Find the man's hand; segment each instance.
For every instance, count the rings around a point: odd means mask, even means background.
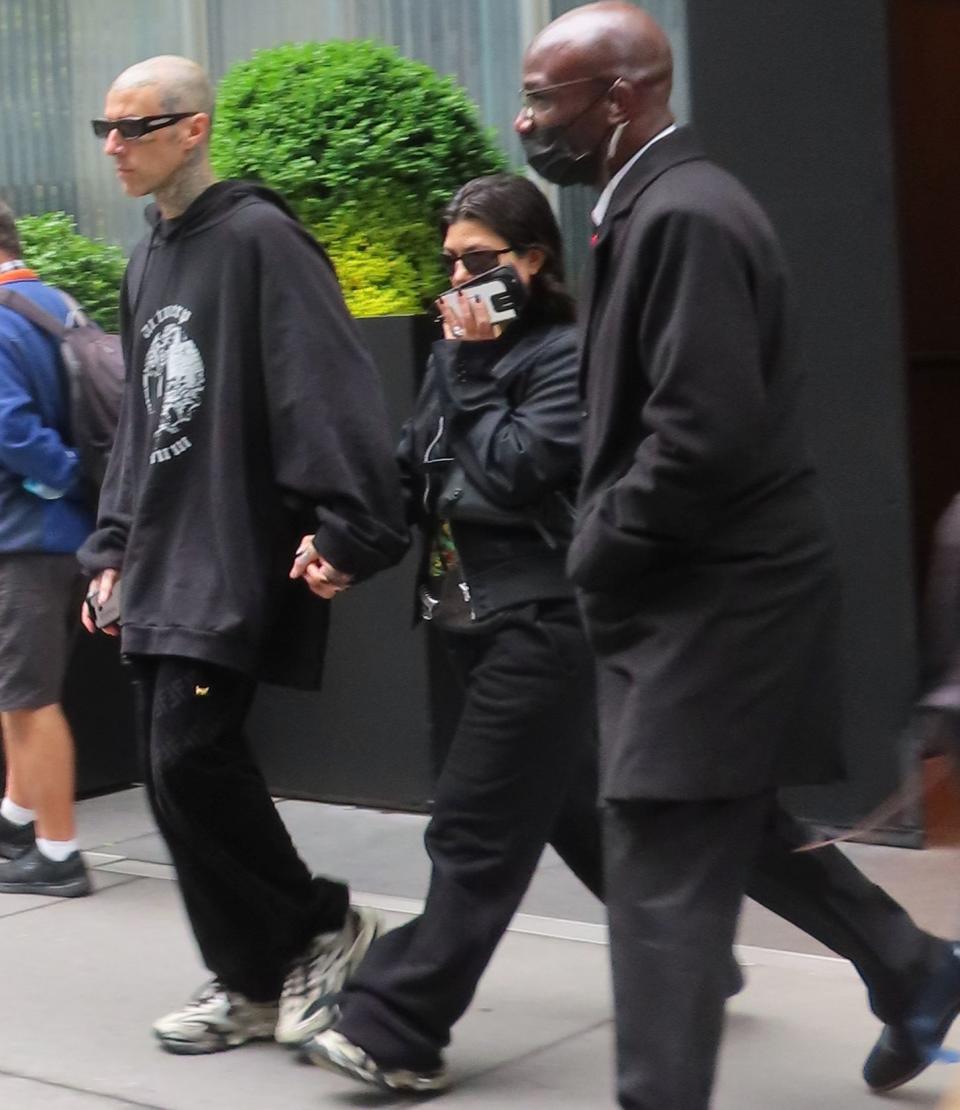
[[[81,621],[86,631],[92,634],[101,631],[110,636],[118,636],[120,632],[119,626],[115,623],[103,629],[98,629],[94,622],[88,607],[88,600],[96,600],[96,604],[103,605],[110,598],[119,579],[119,572],[115,569],[106,569],[92,579],[88,587],[87,593],[81,608]]]
[[[303,536],[289,574],[290,579],[303,578],[311,592],[324,599],[331,599],[350,585],[353,576],[340,572],[321,555],[317,551],[313,543],[313,536]]]

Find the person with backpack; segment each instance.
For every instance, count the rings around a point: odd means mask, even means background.
[[[13,212],[0,201],[0,713],[7,781],[0,813],[0,892],[73,897],[90,893],[90,881],[75,839],[74,802],[74,742],[59,702],[73,633],[75,605],[82,594],[82,582],[75,554],[93,527],[78,451],[70,444],[68,394],[58,342],[6,302],[9,293],[64,323],[71,311],[65,298],[24,264]]]
[[[320,685],[329,608],[295,578],[309,569],[342,589],[399,560],[409,544],[381,387],[323,250],[275,193],[254,183],[216,180],[208,158],[213,92],[208,75],[189,59],[165,55],[138,63],[117,77],[93,126],[127,196],[153,196],[148,232],[133,253],[120,294],[121,336],[128,377],[117,436],[102,488],[96,530],[80,552],[99,628],[116,634],[118,618],[105,610],[120,589],[119,632],[134,683],[147,795],[175,867],[187,915],[211,980],[183,1005],[153,1024],[163,1049],[178,1054],[211,1053],[269,1037],[294,1044],[328,1022],[333,997],[381,927],[376,913],[350,907],[346,883],[311,874],[290,839],[243,733],[258,680],[307,689]]]

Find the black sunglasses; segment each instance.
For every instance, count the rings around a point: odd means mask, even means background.
[[[113,130],[117,130],[124,140],[137,139],[157,130],[165,128],[198,113],[194,112],[182,112],[138,117],[127,117],[115,119],[96,118],[90,121],[95,135],[99,139],[105,139]]]
[[[496,267],[499,263],[499,256],[505,253],[509,253],[515,249],[513,246],[500,249],[480,249],[468,251],[460,255],[445,252],[441,253],[441,262],[448,275],[452,275],[458,261],[462,262],[465,269],[472,276],[478,276]]]

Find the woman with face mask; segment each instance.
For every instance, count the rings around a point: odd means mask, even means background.
[[[572,299],[564,288],[560,233],[546,198],[530,181],[518,175],[503,174],[472,180],[455,195],[443,218],[443,255],[455,293],[439,302],[445,337],[435,344],[413,418],[406,426],[399,451],[411,521],[420,525],[426,545],[419,599],[422,617],[438,629],[464,694],[459,721],[437,783],[433,813],[424,838],[434,869],[423,915],[376,941],[342,997],[339,1022],[304,1046],[310,1060],[391,1089],[431,1091],[447,1085],[441,1052],[528,886],[544,846],[550,841],[585,884],[600,896],[601,872],[596,790],[593,666],[564,566],[578,474],[580,411]],[[496,325],[467,282],[498,267],[510,267],[524,292],[517,318]]]

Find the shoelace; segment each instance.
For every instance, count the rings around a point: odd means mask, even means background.
[[[318,939],[292,969],[287,978],[282,992],[284,998],[307,996],[317,992],[325,976],[333,965],[340,959],[353,941],[352,933],[346,937],[341,934],[333,934],[331,941],[324,942]]]
[[[191,1010],[199,1010],[205,1008],[206,1004],[222,996],[229,998],[229,992],[220,980],[213,979],[203,985],[187,1003],[184,1009]]]

